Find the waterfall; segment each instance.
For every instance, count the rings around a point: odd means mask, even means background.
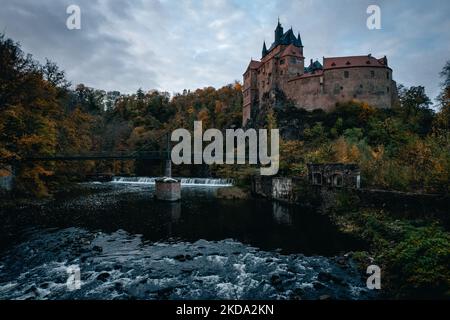
[[[181,186],[218,186],[222,187],[227,186],[233,186],[233,179],[205,178],[174,178],[180,180],[181,180]],[[156,177],[122,177],[118,176],[113,178],[112,183],[135,184],[144,184],[151,185],[155,184]]]

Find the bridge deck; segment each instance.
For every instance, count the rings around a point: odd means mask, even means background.
[[[63,155],[43,156],[39,156],[27,157],[22,160],[27,161],[73,161],[96,160],[166,160],[170,159],[170,153],[164,152],[148,152],[144,153],[120,154],[94,154],[72,155]]]

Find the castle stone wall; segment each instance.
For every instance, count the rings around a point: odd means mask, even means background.
[[[379,108],[390,108],[395,100],[396,93],[396,83],[392,79],[392,71],[388,68],[350,67],[336,69],[326,70],[321,74],[316,76],[302,77],[289,81],[283,88],[287,97],[293,101],[299,107],[309,110],[320,108],[329,111],[339,102],[346,102],[352,100],[362,101],[366,102],[370,105]]]

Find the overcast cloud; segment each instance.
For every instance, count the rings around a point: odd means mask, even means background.
[[[33,54],[41,62],[47,57],[65,70],[71,83],[82,83],[92,87],[129,93],[141,88],[145,90],[156,89],[173,92],[208,86],[218,87],[241,79],[251,57],[260,58],[263,39],[270,45],[278,15],[285,29],[292,26],[295,33],[301,32],[306,60],[320,59],[324,56],[356,55],[372,53],[376,57],[387,55],[395,80],[408,86],[424,85],[430,97],[434,98],[439,92],[439,73],[446,60],[450,60],[450,1],[444,0],[413,1],[409,0],[382,1],[350,0],[281,0],[277,1],[259,0],[185,0],[137,0],[133,1],[111,0],[0,0],[0,31],[20,42],[24,50]],[[381,7],[382,30],[368,30],[366,26],[368,4],[377,4]],[[67,30],[66,25],[66,9],[71,3],[81,7],[81,30]]]

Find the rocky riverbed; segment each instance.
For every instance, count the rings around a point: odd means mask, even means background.
[[[114,186],[103,184],[86,186],[97,190],[93,194],[59,200],[41,210],[42,222],[34,227],[23,227],[20,239],[4,246],[0,260],[0,299],[366,299],[375,298],[374,293],[366,288],[365,280],[350,259],[342,255],[349,249],[346,240],[326,226],[319,228],[313,218],[295,208],[282,208],[245,202],[236,205],[235,200],[216,200],[210,190],[184,190],[184,198],[180,204],[170,207],[156,203],[147,195],[152,191],[144,186]],[[73,287],[74,271],[78,272],[80,282]],[[317,243],[317,235],[322,232],[325,243]],[[310,221],[310,226],[304,226],[306,216]],[[258,211],[247,211],[256,204]],[[254,220],[254,214],[259,214],[259,222]]]

